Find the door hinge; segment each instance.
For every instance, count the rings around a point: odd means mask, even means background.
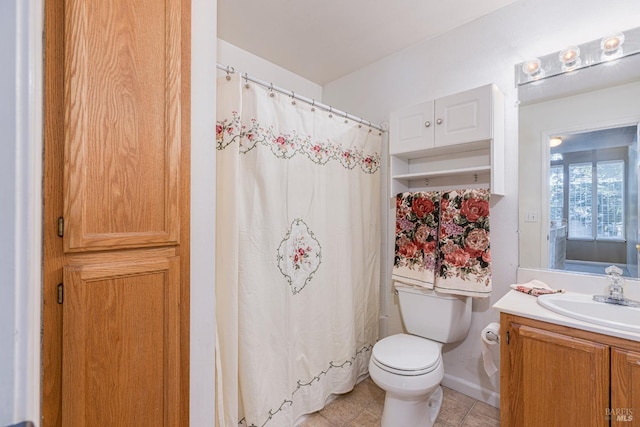
[[[64,296],[64,292],[63,285],[61,282],[57,287],[57,300],[58,304],[62,304],[63,302]]]
[[[508,346],[510,342],[510,332],[508,331],[506,331],[506,342]]]
[[[59,217],[58,219],[57,230],[57,234],[59,237],[63,237],[64,233],[64,219],[63,217]]]

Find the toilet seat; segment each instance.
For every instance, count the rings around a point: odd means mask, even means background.
[[[372,360],[377,366],[386,371],[397,375],[406,376],[416,376],[426,374],[436,369],[441,362],[441,351],[440,346],[436,343],[427,339],[407,334],[399,334],[387,337],[375,344],[372,353]]]

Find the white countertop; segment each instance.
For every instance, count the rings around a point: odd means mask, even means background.
[[[636,333],[628,331],[607,327],[582,321],[558,314],[543,307],[537,301],[537,297],[532,296],[515,290],[511,290],[503,297],[493,305],[493,308],[500,312],[526,317],[546,322],[603,334],[640,342],[640,333]],[[569,294],[573,293],[578,294],[575,292],[566,292]]]

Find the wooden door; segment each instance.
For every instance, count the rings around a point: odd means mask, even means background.
[[[492,139],[493,107],[493,96],[494,87],[489,85],[437,99],[435,103],[435,147],[445,146],[469,142]]]
[[[77,264],[66,264],[64,274],[64,294],[62,383],[64,392],[62,405],[63,425],[84,426],[130,425],[178,426],[180,361],[179,356],[179,259],[171,254],[172,250],[163,250],[164,254],[143,251],[123,254],[112,254],[106,263],[102,255],[94,260],[77,259]]]
[[[156,426],[188,425],[189,207],[190,0],[67,0],[45,3],[45,143],[43,335],[43,426],[141,425]]]
[[[610,410],[611,426],[622,426],[635,427],[640,426],[640,352],[636,352],[617,348],[612,348],[611,353],[611,406]]]
[[[505,358],[502,365],[501,382],[501,426],[521,427],[608,426],[609,422],[606,418],[606,410],[609,406],[609,346],[515,323],[508,323],[502,335],[504,340],[500,358]]]
[[[64,242],[65,251],[83,251],[95,249],[174,244],[178,243],[179,225],[178,203],[181,147],[180,120],[181,13],[179,0],[120,0],[114,1],[66,0],[64,68],[65,148],[64,186],[66,231]]]

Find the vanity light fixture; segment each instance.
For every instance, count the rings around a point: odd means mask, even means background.
[[[562,63],[562,71],[569,71],[578,68],[581,64],[580,52],[580,48],[576,46],[570,46],[560,52],[558,57],[560,62]]]
[[[536,84],[542,84],[546,78],[567,73],[574,73],[581,69],[601,64],[615,64],[617,59],[633,55],[640,54],[640,27],[624,30],[626,31],[612,33],[604,37],[592,40],[588,42],[569,46],[564,49],[545,55],[530,59],[515,65],[515,78],[516,86],[524,85],[529,83]]]
[[[555,137],[550,137],[549,144],[551,148],[559,146],[563,142],[561,137],[557,136]]]

